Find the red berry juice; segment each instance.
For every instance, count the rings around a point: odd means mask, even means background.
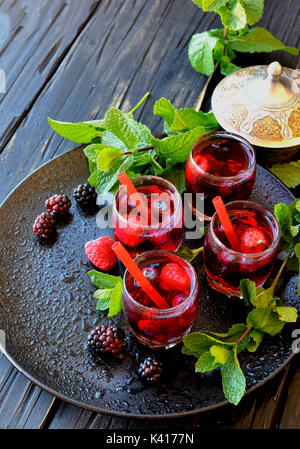
[[[234,229],[240,243],[240,252],[232,250],[218,218],[215,213],[212,219],[205,237],[204,248],[204,261],[207,278],[210,285],[215,289],[230,296],[240,294],[239,284],[242,279],[246,278],[255,282],[256,286],[262,286],[271,273],[279,248],[279,231],[278,224],[275,218],[271,213],[261,206],[255,203],[247,201],[238,201],[225,205]]]
[[[115,238],[123,243],[130,252],[141,253],[154,249],[160,249],[174,252],[180,247],[183,237],[183,220],[182,203],[180,195],[174,186],[166,180],[156,177],[147,176],[136,178],[132,180],[138,193],[142,195],[143,200],[146,205],[146,209],[143,215],[137,210],[136,205],[127,194],[123,185],[119,190],[116,195],[113,208],[113,225],[115,233]]]
[[[256,171],[255,153],[251,145],[244,139],[229,133],[223,132],[209,133],[203,136],[195,142],[186,166],[186,187],[188,192],[204,194],[205,206],[210,213],[212,210],[211,200],[216,196],[220,195],[225,203],[235,200],[242,199],[247,200],[251,195],[255,181]]]
[[[169,309],[160,309],[140,287],[126,270],[123,286],[123,299],[127,321],[132,332],[140,342],[150,347],[163,347],[168,348],[177,344],[188,333],[197,314],[198,302],[198,283],[196,274],[193,268],[188,262],[176,255],[165,251],[151,251],[140,256],[135,260],[154,287],[165,299],[169,305]]]

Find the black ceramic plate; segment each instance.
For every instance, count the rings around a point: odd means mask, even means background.
[[[203,376],[195,374],[191,357],[181,355],[180,346],[161,354],[169,368],[167,381],[159,387],[144,387],[136,375],[136,365],[147,352],[129,337],[128,350],[123,360],[105,365],[97,364],[90,359],[85,347],[88,331],[107,319],[98,317],[93,296],[95,289],[86,273],[91,267],[84,253],[84,243],[103,234],[112,234],[110,229],[100,231],[96,223],[96,215],[84,213],[76,204],[72,204],[70,218],[58,227],[58,235],[54,242],[42,242],[32,233],[32,224],[36,216],[43,212],[45,199],[56,192],[66,192],[71,198],[73,188],[88,178],[87,162],[81,149],[75,149],[53,160],[35,172],[16,188],[3,204],[0,210],[1,233],[0,272],[0,327],[6,334],[5,354],[12,363],[31,380],[49,392],[67,401],[97,412],[121,416],[144,417],[164,417],[184,415],[206,411],[225,404],[219,372]],[[258,351],[252,354],[246,352],[240,355],[241,366],[245,374],[248,392],[261,385],[283,367],[292,357],[292,326],[286,326],[282,334],[274,338],[266,338]],[[231,301],[209,289],[204,279],[200,257],[195,265],[198,270],[201,294],[200,307],[194,330],[226,331],[231,324],[240,320],[245,312],[240,301]],[[270,173],[259,167],[253,199],[272,209],[274,204],[281,201],[289,203],[294,199],[291,193]],[[285,274],[281,296],[286,305],[298,305],[297,286],[297,276]],[[124,326],[122,318],[118,317],[115,322]]]

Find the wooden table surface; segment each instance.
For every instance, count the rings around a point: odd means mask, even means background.
[[[72,143],[59,137],[48,127],[47,116],[66,121],[83,121],[101,118],[112,105],[127,111],[149,90],[152,95],[135,116],[157,132],[162,132],[162,122],[151,113],[156,99],[165,96],[179,107],[194,107],[206,79],[191,68],[187,55],[187,44],[194,33],[221,26],[215,14],[205,14],[189,0],[38,0],[2,0],[0,4],[0,69],[6,72],[6,94],[0,93],[0,204],[21,180],[42,164],[73,147]],[[49,428],[146,429],[150,426],[162,429],[235,428],[300,428],[300,356],[295,356],[292,362],[264,386],[243,399],[237,407],[228,405],[224,409],[183,419],[165,420],[150,423],[144,420],[122,419],[96,414],[66,403],[41,390],[14,368],[4,355],[0,355],[0,428]],[[300,48],[300,0],[265,0],[265,13],[260,23],[286,44]],[[289,67],[297,68],[300,58],[281,52],[269,54],[246,55],[237,62],[245,66],[269,62],[276,60]],[[209,109],[209,99],[203,107]]]

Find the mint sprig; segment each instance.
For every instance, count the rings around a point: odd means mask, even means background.
[[[89,277],[90,275],[91,280],[99,289],[95,291],[94,296],[98,301],[97,302],[96,309],[99,311],[104,311],[109,309],[108,316],[109,317],[115,316],[119,313],[124,309],[122,297],[122,291],[123,279],[118,276],[114,276],[94,270],[88,272]]]
[[[243,351],[255,352],[261,343],[265,334],[273,336],[279,334],[287,322],[295,322],[297,319],[297,311],[295,308],[282,306],[279,298],[274,297],[270,289],[255,288],[255,284],[251,281],[247,279],[243,279],[240,286],[244,301],[249,310],[245,323],[238,323],[232,326],[227,333],[195,332],[188,334],[183,341],[184,345],[182,351],[184,354],[191,355],[198,358],[195,364],[195,371],[204,373],[219,368],[221,369],[223,391],[228,401],[236,405],[239,403],[244,394],[246,387],[246,381],[238,360],[238,354]]]
[[[223,29],[214,29],[193,35],[189,44],[188,54],[191,65],[197,71],[208,76],[212,75],[219,64],[223,75],[227,75],[240,68],[231,62],[236,58],[236,52],[250,53],[259,52],[270,52],[280,50],[285,51],[294,55],[298,55],[298,49],[287,46],[275,37],[267,30],[261,27],[248,28],[249,25],[253,25],[260,20],[263,14],[264,4],[264,0],[191,0],[205,12],[214,12],[219,15],[224,27]]]
[[[134,177],[146,174],[164,177],[174,183],[181,194],[185,191],[185,184],[184,165],[189,155],[191,147],[198,137],[217,128],[218,124],[212,113],[197,112],[191,108],[176,109],[169,100],[162,98],[155,103],[154,114],[161,115],[165,121],[165,125],[168,129],[167,137],[160,139],[153,136],[149,128],[133,118],[133,113],[149,95],[148,92],[129,113],[125,113],[113,107],[106,113],[104,120],[92,122],[72,123],[59,122],[49,119],[50,126],[62,136],[79,143],[86,143],[84,152],[88,160],[90,174],[89,181],[101,195],[109,191],[114,192],[119,185],[117,177],[119,173],[126,172],[129,177]]]

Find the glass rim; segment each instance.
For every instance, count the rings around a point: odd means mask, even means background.
[[[152,175],[143,175],[131,179],[131,181],[135,186],[134,182],[145,180],[149,182],[153,180],[156,185],[163,182],[164,184],[172,189],[175,197],[174,212],[172,215],[169,215],[160,222],[158,227],[156,223],[156,225],[143,225],[139,223],[130,223],[130,227],[134,228],[138,228],[142,229],[146,231],[157,230],[169,230],[169,228],[172,217],[179,217],[172,226],[172,228],[175,228],[177,224],[182,218],[182,201],[181,196],[179,192],[175,186],[167,179]],[[113,217],[118,217],[119,222],[127,223],[127,221],[120,213],[117,208],[116,204],[116,200],[118,196],[124,187],[123,185],[120,185],[114,197],[112,212]]]
[[[223,182],[230,181],[238,181],[243,178],[249,173],[254,172],[256,165],[256,160],[255,151],[252,145],[246,139],[241,136],[237,134],[225,131],[213,131],[203,135],[197,139],[194,143],[190,154],[190,158],[193,165],[200,173],[204,175],[209,179],[213,181]],[[202,139],[207,140],[214,136],[226,136],[235,140],[237,140],[245,144],[249,153],[247,153],[250,164],[246,170],[244,170],[236,175],[230,176],[217,176],[212,174],[205,171],[195,162],[194,157],[194,152]]]
[[[276,234],[274,239],[274,231],[273,234],[273,239],[271,245],[266,249],[260,252],[256,253],[245,253],[238,251],[236,251],[222,243],[216,235],[213,228],[213,224],[218,216],[216,211],[213,215],[209,225],[209,228],[213,237],[217,243],[222,249],[226,249],[230,254],[241,257],[246,258],[258,258],[267,255],[272,252],[279,242],[280,238],[280,232],[279,225],[275,216],[267,209],[263,206],[259,204],[252,201],[244,200],[237,200],[225,204],[226,211],[228,206],[241,204],[248,207],[243,208],[246,209],[258,209],[270,218],[275,226],[275,230]]]
[[[187,260],[176,254],[166,250],[153,250],[144,253],[136,257],[134,260],[138,265],[139,260],[146,256],[146,258],[154,255],[171,256],[181,262],[183,261],[190,270],[193,276],[191,276],[191,280],[194,283],[191,282],[191,287],[189,295],[182,303],[176,306],[163,309],[155,309],[155,313],[157,313],[160,315],[168,315],[172,311],[178,311],[185,306],[192,297],[197,294],[198,284],[198,280],[196,272],[193,266]],[[142,304],[135,300],[129,292],[127,288],[126,281],[127,276],[131,273],[126,269],[124,274],[123,281],[123,288],[126,294],[130,300],[134,305],[138,307],[142,310],[153,310],[153,309]]]

